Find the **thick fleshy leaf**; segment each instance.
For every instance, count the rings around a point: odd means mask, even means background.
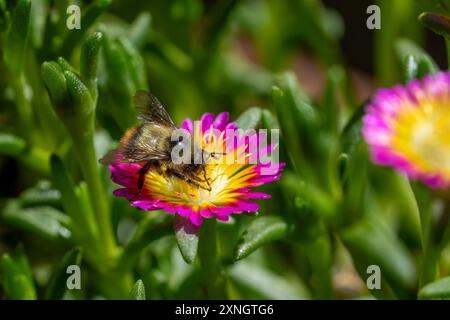
[[[28,260],[22,247],[20,247],[16,250],[16,254],[12,257],[8,254],[4,254],[1,261],[3,285],[7,298],[21,300],[31,300],[36,299],[36,293]]]
[[[68,103],[68,94],[66,80],[63,73],[63,70],[59,64],[53,61],[49,62],[44,62],[41,67],[41,72],[44,83],[54,104],[58,107],[64,108]]]
[[[243,260],[243,261],[236,263],[230,270],[229,274],[231,279],[244,294],[247,294],[252,297],[256,296],[261,299],[292,299],[297,300],[311,298],[305,286],[297,278],[290,280],[267,269],[258,264],[254,264]]]
[[[145,287],[143,282],[140,278],[134,285],[130,293],[130,299],[133,300],[145,300],[146,298],[145,291]]]
[[[124,247],[122,255],[119,262],[119,268],[126,269],[131,268],[139,256],[150,243],[163,237],[173,234],[173,228],[171,218],[163,214],[160,215],[156,214],[147,216],[140,221],[136,229],[129,240]]]
[[[99,32],[95,32],[87,37],[87,38],[83,43],[81,50],[80,61],[80,68],[81,74],[86,84],[90,91],[92,97],[95,100],[97,96],[97,71],[99,52],[101,46],[103,35]]]
[[[419,298],[422,299],[450,299],[450,277],[445,277],[429,284],[420,289],[419,294]]]
[[[5,63],[12,73],[18,74],[22,72],[23,68],[26,47],[27,45],[30,27],[31,0],[20,0],[13,11],[11,19],[11,25],[6,36],[4,50],[4,55]]]
[[[255,129],[258,125],[261,119],[262,115],[262,110],[258,107],[252,107],[243,113],[236,119],[235,123],[238,128],[246,130],[249,129]]]
[[[419,16],[419,20],[428,28],[447,39],[450,39],[450,19],[448,16],[441,14],[428,12],[424,12]]]
[[[417,3],[422,11],[430,11],[444,13],[450,14],[450,0],[436,0],[432,1],[428,0],[416,0]]]
[[[287,235],[288,231],[288,223],[281,218],[274,216],[266,216],[254,220],[249,225],[242,235],[235,249],[234,258],[236,261],[244,258],[263,245],[270,242],[281,239]]]
[[[374,218],[372,219],[364,219],[341,232],[341,236],[345,244],[355,261],[355,265],[359,273],[365,278],[368,276],[366,270],[369,265],[376,265],[380,267],[381,273],[382,286],[381,290],[372,290],[373,295],[379,291],[388,292],[387,286],[389,286],[399,298],[410,298],[414,291],[417,283],[417,272],[414,260],[404,246],[392,231],[387,227]]]
[[[297,172],[301,174],[306,181],[314,181],[316,178],[311,162],[324,160],[324,147],[323,143],[325,140],[323,134],[318,127],[318,117],[308,98],[302,90],[294,73],[285,73],[277,80],[277,86],[272,87],[272,99],[273,103],[280,127],[283,140],[289,142],[289,148],[287,148],[292,164]]]
[[[369,162],[367,148],[366,144],[360,141],[353,150],[351,158],[347,158],[345,165],[345,169],[343,173],[344,195],[344,208],[343,213],[340,218],[342,219],[346,219],[345,223],[349,223],[358,219],[363,213],[361,209],[363,207],[364,195],[364,191],[366,190],[367,180],[367,169]]]
[[[63,299],[66,288],[67,290],[66,281],[68,276],[67,272],[67,267],[71,265],[75,265],[80,266],[82,258],[82,253],[81,248],[76,247],[66,253],[59,264],[55,269],[52,274],[45,296],[46,299],[56,300]]]
[[[85,183],[80,183],[80,186],[77,188],[72,178],[69,174],[62,161],[58,156],[52,155],[50,162],[53,181],[54,185],[59,191],[61,195],[63,207],[68,215],[69,215],[74,222],[74,231],[83,234],[83,239],[87,241],[92,240],[97,232],[97,227],[95,224],[95,219],[89,202],[85,201],[86,199],[82,197],[82,187],[86,188]]]
[[[362,118],[364,114],[365,106],[365,102],[356,109],[351,117],[346,124],[341,134],[341,148],[343,152],[350,158],[355,148],[362,140],[361,127],[362,129]]]
[[[149,12],[142,12],[133,22],[128,31],[127,37],[132,44],[137,48],[140,48],[144,43],[149,34],[151,30],[152,17]]]
[[[435,61],[431,58],[432,57],[416,44],[410,40],[406,39],[399,39],[396,43],[396,51],[400,61],[404,61],[408,55],[412,55],[418,63],[418,72],[417,74],[419,78],[427,74],[432,74],[438,72],[439,68]]]
[[[281,95],[276,92],[272,92],[273,98],[280,98],[278,99],[273,99],[278,118],[281,124],[286,121],[295,121],[295,125],[301,136],[304,139],[312,138],[312,134],[315,138],[317,132],[314,130],[317,123],[317,116],[311,104],[311,102],[301,88],[294,73],[285,73],[277,79],[276,83],[281,91]],[[299,138],[298,134],[296,138]]]
[[[5,222],[25,230],[32,232],[48,239],[68,239],[71,235],[70,227],[71,219],[66,215],[52,207],[48,206],[29,207],[25,208],[21,206],[20,202],[12,200],[4,207],[2,216]]]
[[[198,227],[192,224],[188,218],[184,218],[177,215],[176,214],[174,223],[175,235],[178,246],[181,253],[185,261],[189,264],[193,263],[197,255],[197,252],[199,239],[198,235],[199,229]]]
[[[1,133],[0,136],[0,153],[3,154],[14,156],[18,155],[23,152],[24,152],[27,146],[26,145],[26,141],[21,138],[11,134],[5,133]]]
[[[25,140],[19,137],[12,134],[6,133],[0,133],[0,154],[5,154],[14,157],[16,157],[29,167],[39,172],[44,174],[48,174],[49,170],[48,160],[49,156],[48,152],[44,150],[39,148],[33,147],[27,144]]]
[[[406,83],[414,79],[418,78],[419,70],[419,62],[417,61],[415,56],[411,54],[407,54],[403,62],[403,68],[402,66],[403,72],[402,71],[403,77],[403,82]]]
[[[265,109],[263,109],[262,112],[262,122],[263,128],[268,129],[279,129],[279,125],[277,120],[275,116],[269,110]]]
[[[346,79],[345,74],[345,70],[340,66],[334,66],[328,70],[327,75],[327,80],[325,90],[323,106],[323,114],[324,122],[331,131],[336,133],[338,126],[338,115],[339,107],[337,101],[337,99],[341,91],[344,87],[344,83]]]
[[[56,206],[60,205],[61,201],[61,195],[59,191],[52,188],[52,187],[48,181],[43,180],[38,182],[37,185],[22,192],[20,196],[20,200],[23,206],[29,207],[32,206],[38,206],[45,205]]]

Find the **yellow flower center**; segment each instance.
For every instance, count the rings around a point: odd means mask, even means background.
[[[210,192],[206,183],[200,183],[200,187],[174,176],[150,170],[146,175],[144,185],[144,191],[150,193],[152,196],[171,203],[181,205],[187,205],[196,211],[202,208],[216,206],[223,206],[236,200],[239,196],[238,189],[249,187],[248,181],[255,176],[252,167],[240,162],[239,163],[227,164],[224,160],[225,155],[219,155],[208,159],[203,170],[199,170],[198,177],[203,180],[205,174],[209,182]],[[197,128],[195,129],[196,141],[202,141],[202,150],[209,153],[214,152],[224,152],[220,147],[224,145],[224,132],[219,136],[210,135],[212,131],[206,131],[203,135]],[[240,146],[234,151],[237,158],[244,159],[249,156],[245,152],[245,146]]]
[[[420,169],[429,172],[443,174],[450,178],[450,104],[446,96],[441,98],[427,99],[423,98],[421,103],[417,106],[413,105],[404,105],[398,116],[393,124],[394,132],[391,143],[392,147],[397,150],[411,161]]]

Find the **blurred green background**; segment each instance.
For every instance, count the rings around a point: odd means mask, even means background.
[[[362,108],[378,86],[387,86],[447,68],[446,41],[423,27],[417,17],[423,10],[448,13],[449,1],[381,0],[377,1],[259,0],[84,1],[0,0],[0,214],[1,298],[22,299],[46,299],[141,298],[154,299],[219,298],[246,299],[416,298],[423,285],[448,275],[450,268],[450,252],[444,239],[429,253],[441,268],[425,274],[424,235],[428,233],[419,222],[420,213],[433,207],[428,190],[410,183],[392,170],[372,166],[359,133]],[[137,120],[131,98],[138,89],[150,89],[164,104],[176,123],[187,117],[197,119],[205,112],[229,112],[243,127],[281,128],[280,154],[287,167],[280,182],[262,188],[273,197],[262,203],[258,216],[235,216],[230,223],[218,223],[213,281],[205,275],[205,254],[200,233],[199,260],[183,249],[183,243],[196,248],[196,239],[179,239],[172,230],[172,217],[160,212],[143,212],[131,207],[126,200],[112,197],[113,186],[107,168],[94,165]],[[66,265],[79,264],[82,269],[82,290],[66,290]],[[366,8],[375,2],[381,9],[381,30],[368,30]],[[81,9],[81,30],[67,30],[68,5],[77,4]],[[381,289],[367,290],[368,265],[379,265],[382,273]],[[448,297],[450,290],[429,296]],[[103,189],[96,201],[91,194]],[[92,117],[76,110],[88,110]],[[411,75],[411,64],[417,67]]]

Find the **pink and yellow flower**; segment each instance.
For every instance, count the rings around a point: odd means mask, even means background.
[[[138,164],[121,164],[109,166],[113,181],[124,187],[114,191],[114,195],[127,198],[133,206],[146,210],[162,210],[188,218],[194,225],[201,226],[203,219],[214,218],[223,221],[227,221],[230,215],[245,212],[254,212],[259,210],[258,205],[252,200],[270,198],[269,194],[252,191],[255,187],[278,180],[281,176],[281,172],[284,164],[280,163],[269,174],[261,172],[271,164],[266,164],[249,162],[248,159],[271,153],[273,147],[267,146],[263,152],[252,150],[247,139],[237,139],[237,143],[232,144],[234,150],[227,150],[227,154],[233,152],[241,161],[230,164],[220,158],[226,156],[225,154],[210,160],[206,165],[206,174],[210,180],[210,191],[191,184],[176,177],[165,175],[151,170],[146,174],[143,188],[140,194],[137,189],[138,172],[142,165]],[[182,127],[193,135],[198,133],[203,144],[202,149],[213,153],[218,146],[224,145],[227,138],[226,131],[230,129],[237,129],[234,123],[229,121],[229,113],[223,112],[216,117],[209,113],[204,114],[199,123],[201,130],[194,129],[195,123],[190,119],[183,120]]]
[[[362,132],[365,140],[368,144],[371,156],[375,163],[392,167],[406,174],[412,179],[420,180],[429,186],[435,188],[445,188],[450,186],[450,73],[442,72],[435,75],[426,76],[421,80],[413,80],[405,86],[398,85],[388,89],[382,89],[378,91],[366,109],[366,114],[363,119],[363,127]]]

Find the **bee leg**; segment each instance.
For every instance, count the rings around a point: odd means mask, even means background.
[[[202,166],[203,177],[205,182],[207,183],[209,190],[210,192],[211,190],[211,186],[209,180],[206,176],[206,171],[205,166]]]
[[[227,153],[223,152],[212,152],[211,151],[210,156],[214,158],[218,155],[227,155]]]
[[[226,155],[226,153],[214,152],[208,152],[202,149],[202,164],[206,164],[206,162],[208,162],[210,158],[216,158],[216,156],[221,155]],[[205,158],[205,153],[207,156],[207,158]]]
[[[148,172],[153,162],[149,161],[147,162],[146,162],[144,166],[139,169],[137,173],[138,173],[138,177],[137,186],[138,191],[133,197],[131,200],[133,200],[137,198],[140,194],[143,188],[146,173]]]
[[[193,178],[179,171],[171,169],[168,169],[167,173],[171,174],[180,179],[185,181],[190,184],[199,188],[206,189],[204,190],[211,191],[211,188],[206,188],[202,186],[197,182],[194,180],[198,177]]]

